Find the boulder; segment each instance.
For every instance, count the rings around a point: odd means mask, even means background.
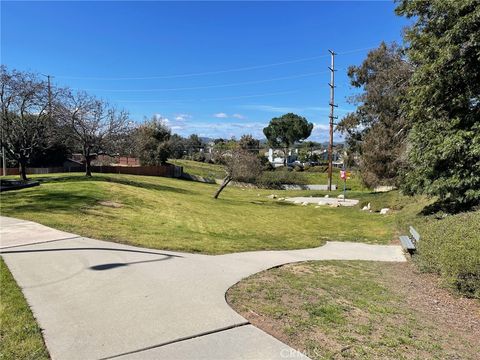
[[[274,199],[278,197],[274,194],[270,194],[272,195],[268,195],[267,198]]]
[[[344,199],[344,195],[342,194],[341,194],[337,196],[337,198],[342,199]]]
[[[383,208],[380,210],[380,214],[384,215],[388,213],[390,210],[389,208]]]

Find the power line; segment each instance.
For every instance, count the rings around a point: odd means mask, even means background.
[[[207,71],[203,72],[179,74],[132,77],[97,77],[65,76],[56,76],[57,78],[64,79],[87,80],[102,80],[111,81],[134,80],[142,80],[165,79],[192,77],[228,73],[233,72],[237,72],[260,69],[284,65],[309,61],[328,57],[328,55],[322,55],[318,56],[315,56],[279,62],[259,65],[255,65],[221,70]],[[338,53],[338,54],[345,55],[375,48],[376,46],[354,49]]]
[[[190,87],[170,88],[142,89],[81,89],[77,88],[76,90],[92,91],[119,92],[154,92],[171,91],[194,90],[216,88],[231,87],[236,86],[256,84],[276,81],[293,79],[318,75],[328,73],[327,71],[317,72],[301,74],[290,76],[275,78],[243,82],[223,84]]]
[[[249,98],[264,97],[268,96],[277,95],[291,94],[300,92],[300,89],[295,90],[278,92],[267,93],[246,95],[225,97],[212,98],[194,99],[176,99],[164,100],[166,99],[160,100],[114,100],[118,102],[137,103],[160,103],[160,102],[164,103],[187,102],[199,102],[208,101],[227,100],[231,100]]]

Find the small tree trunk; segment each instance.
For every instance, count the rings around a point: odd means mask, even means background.
[[[91,171],[91,166],[90,162],[91,162],[90,156],[86,156],[85,161],[85,176],[90,177],[92,176]]]
[[[287,167],[288,165],[288,148],[285,148],[284,151],[284,166]]]
[[[214,199],[217,199],[220,194],[225,187],[230,183],[231,179],[228,175],[227,177],[225,177],[221,184],[219,188],[216,192],[214,196]]]
[[[20,161],[20,174],[21,180],[25,181],[29,180],[27,179],[26,168],[26,162],[24,161]]]

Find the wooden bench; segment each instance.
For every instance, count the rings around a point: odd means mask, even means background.
[[[419,241],[420,241],[420,235],[411,225],[409,228],[410,235],[408,236],[404,235],[400,237],[401,244],[404,249],[411,254],[415,252]]]

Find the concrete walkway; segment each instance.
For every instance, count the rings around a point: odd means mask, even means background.
[[[309,260],[353,260],[406,261],[399,246],[370,245],[357,243],[329,242],[324,246],[312,249],[287,251],[260,251],[213,256],[147,249],[91,239],[61,232],[32,222],[0,217],[2,255],[26,297],[44,333],[45,341],[53,359],[223,359],[300,359],[306,357],[250,324],[225,302],[225,293],[233,284],[252,274],[281,264]]]

